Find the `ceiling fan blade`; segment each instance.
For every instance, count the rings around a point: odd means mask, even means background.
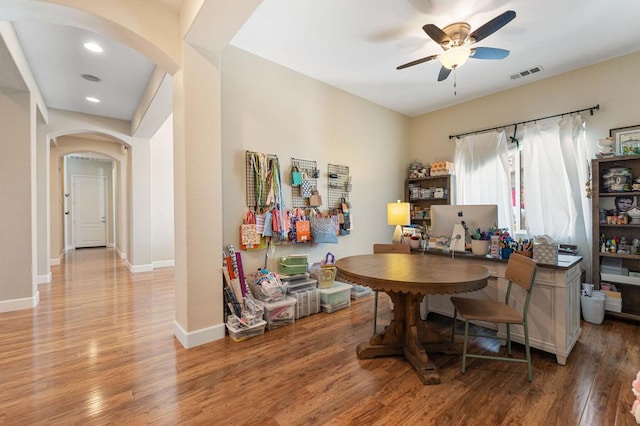
[[[439,73],[438,77],[438,81],[444,81],[449,75],[451,71],[452,70],[447,68],[443,66],[442,66]]]
[[[507,57],[510,53],[508,50],[496,48],[486,47],[479,47],[471,49],[470,58],[481,59],[499,60]]]
[[[504,26],[516,17],[515,11],[509,10],[498,16],[489,21],[474,31],[470,36],[473,40],[473,42],[477,42],[489,36]]]
[[[437,55],[433,55],[426,57],[401,65],[396,68],[398,70],[413,66],[419,64],[435,59],[439,56]]]
[[[441,45],[444,43],[451,41],[450,37],[440,28],[433,24],[427,24],[423,26],[423,29],[428,36]]]

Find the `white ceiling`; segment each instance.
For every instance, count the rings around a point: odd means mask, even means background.
[[[78,28],[33,21],[18,21],[13,24],[16,32],[45,102],[48,107],[72,111],[81,111],[86,113],[124,120],[131,120],[155,66],[149,59],[136,51],[110,38]],[[93,53],[83,47],[84,42],[96,42],[105,50],[101,53]],[[94,82],[83,79],[82,74],[89,74],[100,78],[101,82]],[[91,103],[86,100],[87,95],[100,99],[100,103]]]
[[[517,0],[509,1],[487,0],[465,1],[437,0],[265,0],[232,41],[231,44],[274,62],[408,116],[414,116],[602,61],[640,49],[640,2],[636,0]],[[507,58],[499,61],[471,59],[456,72],[457,93],[454,97],[453,72],[444,82],[436,82],[440,66],[437,60],[396,71],[397,66],[419,58],[443,52],[440,46],[429,38],[421,28],[430,22],[441,28],[453,22],[469,22],[472,31],[506,10],[515,10],[517,17],[500,30],[475,45],[508,49],[511,53]],[[542,65],[543,71],[514,81],[509,76]]]
[[[408,116],[414,116],[632,52],[640,49],[640,2],[636,0],[516,0],[512,1],[482,0],[473,1],[423,0],[264,0],[232,41],[232,45]],[[115,41],[81,29],[17,20],[14,26],[46,103],[50,107],[127,120],[131,119],[155,65],[147,58]],[[440,53],[442,49],[423,32],[422,27],[429,22],[441,27],[457,21],[469,22],[472,31],[506,10],[514,10],[518,16],[503,28],[475,45],[502,48],[512,51],[507,59],[495,61],[471,59],[456,72],[457,93],[454,97],[454,73],[444,82],[436,82],[440,66],[436,60],[397,71],[397,66],[422,57]],[[83,49],[82,44],[89,39],[100,41],[106,50],[98,56]],[[159,7],[169,7],[177,13],[183,0],[155,0]],[[542,72],[514,80],[509,76],[540,65]],[[80,77],[86,73],[102,78],[100,83],[92,83]],[[98,105],[84,101],[85,96],[96,96],[102,100]]]

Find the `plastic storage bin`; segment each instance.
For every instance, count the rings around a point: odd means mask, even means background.
[[[585,294],[581,294],[581,303],[582,313],[585,321],[595,324],[600,324],[603,322],[605,311],[605,304],[606,298],[605,294],[599,291],[593,291],[591,298]]]
[[[351,299],[350,294],[352,285],[346,283],[335,281],[333,287],[324,289],[317,289],[320,294],[322,312],[323,311],[329,313],[335,312],[337,310],[350,306]]]
[[[226,325],[229,335],[233,340],[237,342],[242,341],[255,336],[261,335],[265,332],[266,321],[260,319],[251,326],[247,326],[241,323],[239,319],[234,315],[228,317]]]
[[[373,295],[373,291],[371,288],[364,286],[356,284],[353,284],[350,293],[352,299],[357,299],[368,296]]]
[[[290,296],[296,299],[295,310],[295,320],[320,312],[320,296],[317,289],[314,287],[307,287],[293,290],[289,292]]]
[[[295,320],[295,309],[296,299],[287,295],[284,300],[273,302],[263,302],[264,306],[264,318],[267,323],[267,329],[270,330],[291,324],[293,324]]]
[[[304,274],[307,270],[307,266],[306,264],[300,265],[290,265],[282,263],[280,263],[279,266],[279,273],[287,275],[291,275]]]
[[[291,280],[289,282],[288,289],[289,293],[290,293],[296,290],[301,289],[313,288],[313,289],[317,288],[317,280],[308,278],[303,279]]]
[[[622,310],[622,296],[620,292],[612,291],[601,291],[606,296],[605,307],[606,311],[616,312],[620,313]]]

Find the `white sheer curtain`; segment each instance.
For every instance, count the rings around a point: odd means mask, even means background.
[[[548,120],[543,123],[530,123],[525,126],[523,141],[524,159],[524,187],[527,231],[533,236],[546,234],[559,242],[577,245],[583,258],[582,266],[587,270],[587,276],[590,277],[591,255],[591,212],[590,203],[586,195],[586,183],[589,177],[588,170],[590,165],[587,149],[583,119],[578,114],[560,119]]]
[[[498,226],[512,228],[512,218],[510,198],[511,188],[508,151],[507,143],[504,131],[495,131],[474,135],[470,135],[460,139],[456,139],[456,148],[454,161],[456,169],[456,187],[455,200],[456,204],[496,204],[498,208]]]

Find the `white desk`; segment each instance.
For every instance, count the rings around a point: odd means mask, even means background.
[[[529,307],[529,340],[532,347],[555,354],[558,364],[566,365],[567,358],[581,334],[580,319],[581,256],[560,255],[558,265],[539,265]],[[462,254],[456,254],[455,259],[461,262],[476,262],[488,268],[491,274],[487,287],[478,291],[461,295],[462,297],[485,298],[504,301],[507,283],[505,278],[506,262],[501,260]],[[454,309],[449,295],[428,295],[421,308],[421,315],[423,319],[430,311],[453,318]],[[523,330],[521,326],[512,326],[512,340],[524,344]],[[506,327],[502,324],[497,330],[499,337],[506,337]],[[486,323],[477,324],[496,330],[496,324]],[[519,309],[524,298],[516,297],[515,302]],[[512,291],[515,295],[519,289],[515,285]],[[421,253],[415,255],[426,255]]]

